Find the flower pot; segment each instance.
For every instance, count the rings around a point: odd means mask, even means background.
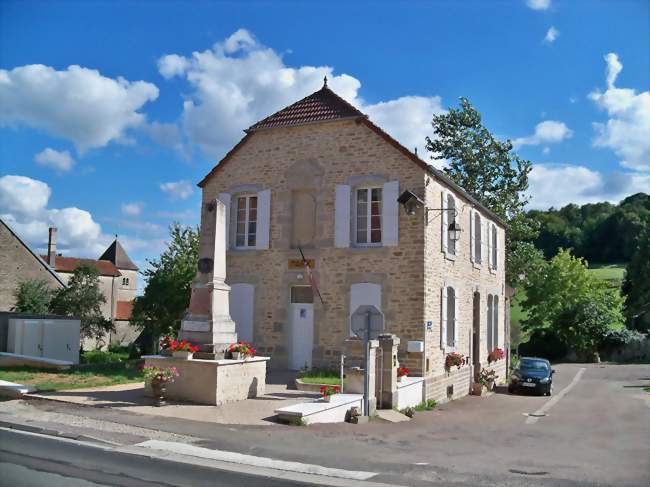
[[[187,351],[174,351],[172,354],[174,358],[179,358],[183,359],[188,360],[192,359],[193,355],[193,352]]]
[[[323,401],[330,404],[331,400],[332,395],[327,395],[323,396]]]
[[[165,400],[166,390],[166,381],[153,380],[151,383],[151,387],[153,396],[153,405],[156,407],[164,406],[166,404]]]
[[[480,383],[473,383],[472,388],[472,395],[479,396],[481,396],[483,391],[483,385]]]
[[[244,360],[245,358],[245,357],[244,353],[240,352],[233,352],[231,353],[233,361],[234,360]]]
[[[397,382],[402,382],[404,376],[398,376],[397,378]]]
[[[167,349],[164,349],[160,351],[160,355],[163,356],[172,356],[172,354],[171,350]]]

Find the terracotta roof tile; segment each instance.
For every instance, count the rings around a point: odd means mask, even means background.
[[[349,103],[329,89],[325,84],[322,89],[275,113],[251,126],[246,132],[250,132],[262,129],[282,127],[334,120],[346,118],[361,117],[365,117],[365,115]]]
[[[87,259],[71,257],[56,256],[54,269],[58,272],[63,272],[72,273],[78,267],[84,265],[94,267],[99,271],[100,275],[114,277],[121,276],[121,273],[113,263],[107,260],[103,260]],[[41,257],[45,259],[46,255]]]
[[[117,301],[117,304],[115,318],[117,320],[130,320],[132,316],[133,307],[134,303],[133,301]]]

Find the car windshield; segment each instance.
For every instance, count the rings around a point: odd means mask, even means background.
[[[548,364],[541,360],[533,360],[525,359],[520,361],[520,368],[528,370],[548,370]]]

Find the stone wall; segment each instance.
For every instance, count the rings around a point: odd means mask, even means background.
[[[14,292],[21,281],[30,280],[44,280],[53,289],[58,289],[63,286],[30,251],[12,234],[4,224],[0,223],[0,311],[10,311],[15,304]]]

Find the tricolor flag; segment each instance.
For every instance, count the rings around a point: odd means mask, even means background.
[[[311,269],[308,262],[305,257],[301,247],[298,248],[300,252],[303,264],[308,274],[309,282],[312,289],[318,296],[322,304],[325,304],[319,290]]]

